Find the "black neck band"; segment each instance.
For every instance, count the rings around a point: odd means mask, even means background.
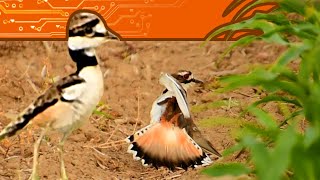
[[[73,61],[76,62],[77,66],[77,72],[75,73],[79,73],[84,67],[90,66],[94,66],[98,65],[98,60],[97,62],[96,56],[89,56],[85,53],[85,49],[75,50],[71,50],[69,47],[69,53]]]

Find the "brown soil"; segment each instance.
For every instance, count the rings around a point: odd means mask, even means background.
[[[200,111],[195,110],[193,114],[196,123],[201,125],[201,121],[209,118],[222,117],[237,118],[244,107],[261,96],[256,93],[254,89],[246,88],[227,93],[218,93],[214,91],[221,85],[215,80],[217,76],[232,74],[243,73],[258,65],[268,65],[284,49],[277,47],[259,43],[241,49],[237,49],[218,62],[219,57],[231,43],[225,42],[211,42],[200,48],[201,42],[112,42],[98,49],[102,68],[105,73],[105,91],[100,110],[109,116],[94,114],[86,125],[74,132],[65,143],[65,161],[69,179],[193,179],[197,178],[206,179],[207,177],[201,174],[199,170],[177,171],[171,172],[163,168],[157,170],[153,168],[144,168],[139,161],[133,161],[131,154],[126,153],[127,145],[120,141],[129,135],[136,129],[144,127],[149,121],[149,113],[152,103],[164,88],[157,83],[160,72],[174,72],[180,69],[191,70],[197,78],[207,82],[206,87],[195,87],[190,89],[188,93],[189,102],[194,107],[200,107],[208,103],[225,100],[226,105],[215,108],[205,108]],[[74,64],[68,56],[66,42],[47,42],[51,49],[51,57],[42,42],[25,42],[0,42],[0,129],[10,122],[10,118],[25,108],[40,93],[48,86],[42,78],[41,74],[44,64],[48,65],[49,76],[65,76],[74,70]],[[1,142],[0,151],[0,179],[27,179],[31,173],[32,161],[33,143],[39,133],[30,129],[21,132],[18,136],[11,137]],[[41,179],[59,179],[60,173],[56,145],[58,135],[47,136],[46,141],[42,142],[40,157],[40,173]],[[199,126],[203,133],[214,145],[219,152],[235,144],[234,130],[241,127],[226,122],[209,126]],[[246,159],[246,153],[237,158],[233,156],[218,161],[242,161]],[[253,121],[252,117],[246,116],[244,121]],[[278,110],[274,107],[265,107],[271,109]]]

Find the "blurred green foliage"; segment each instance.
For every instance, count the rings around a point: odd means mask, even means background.
[[[234,24],[224,27],[213,33],[209,38],[211,38],[227,30],[254,29],[262,30],[264,34],[258,37],[254,36],[250,36],[244,37],[233,43],[228,52],[236,47],[243,46],[258,40],[287,46],[286,51],[278,57],[273,65],[269,68],[256,68],[249,73],[244,75],[234,75],[222,78],[221,82],[226,84],[225,90],[233,90],[244,86],[259,87],[266,91],[268,95],[261,100],[248,107],[247,111],[257,117],[257,121],[262,126],[250,126],[244,127],[245,131],[242,135],[238,144],[224,152],[225,157],[244,148],[248,150],[250,154],[250,162],[243,164],[239,163],[223,164],[217,164],[204,170],[204,173],[213,176],[246,174],[251,173],[255,174],[258,179],[266,180],[289,179],[306,179],[311,180],[320,178],[320,157],[319,153],[320,147],[320,64],[318,61],[320,58],[320,1],[312,0],[257,0],[254,4],[269,2],[275,2],[279,3],[279,8],[268,14],[256,14],[253,18]],[[267,112],[258,107],[259,105],[275,101],[286,104],[293,108],[289,110],[282,107],[284,111],[285,121],[281,122]],[[308,122],[307,128],[303,131],[299,127],[302,118]],[[292,60],[298,62],[298,67],[291,67]],[[301,118],[294,118],[299,115]]]

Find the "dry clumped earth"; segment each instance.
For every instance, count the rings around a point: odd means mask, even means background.
[[[191,42],[187,41],[179,42],[149,41],[151,42],[112,42],[98,48],[97,52],[100,57],[102,69],[105,77],[105,91],[97,112],[92,115],[89,122],[80,129],[74,132],[65,143],[65,161],[69,179],[197,179],[209,179],[198,170],[179,171],[171,172],[163,168],[157,169],[143,167],[139,161],[133,161],[131,154],[126,153],[127,145],[122,140],[134,131],[147,125],[149,121],[149,114],[152,103],[161,92],[163,88],[158,82],[160,72],[174,72],[180,69],[191,70],[197,78],[206,81],[205,87],[192,87],[188,92],[188,97],[196,124],[198,124],[205,137],[211,141],[219,152],[235,144],[237,135],[242,123],[255,122],[254,117],[249,115],[239,118],[240,112],[250,103],[264,95],[253,88],[245,88],[226,93],[219,93],[215,90],[220,87],[217,77],[225,75],[244,73],[257,66],[267,66],[285,49],[270,44],[256,43],[247,47],[237,49],[228,54],[225,58],[220,60],[220,56],[231,43],[227,42],[211,42],[200,48],[201,42]],[[50,85],[51,80],[58,76],[62,77],[73,71],[75,67],[68,54],[66,42],[44,42],[36,41],[9,42],[1,41],[0,49],[0,130],[13,118]],[[31,173],[33,144],[39,133],[38,131],[33,131],[34,127],[30,127],[18,135],[0,142],[0,179],[27,179]],[[60,173],[59,161],[55,145],[60,135],[53,133],[45,138],[40,149],[39,166],[41,179],[59,179]],[[239,156],[235,155],[220,160],[216,162],[245,161],[248,153],[244,153]],[[278,109],[274,106],[268,106],[264,107],[279,115]],[[48,76],[45,81],[43,75]],[[251,177],[240,177],[246,179]]]

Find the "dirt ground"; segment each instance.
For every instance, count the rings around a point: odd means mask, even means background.
[[[200,173],[201,169],[171,172],[165,169],[144,168],[139,161],[134,161],[131,154],[126,153],[127,145],[122,140],[134,131],[147,125],[149,121],[149,114],[152,103],[161,92],[163,88],[158,82],[159,72],[174,72],[180,69],[191,70],[197,78],[206,81],[205,87],[193,87],[188,92],[188,98],[191,106],[193,117],[206,138],[211,141],[219,152],[235,144],[238,131],[242,123],[254,121],[254,118],[248,115],[243,118],[239,118],[239,114],[244,107],[255,100],[259,99],[262,94],[251,88],[246,88],[226,93],[219,93],[215,90],[220,87],[217,77],[230,74],[244,73],[257,66],[267,66],[284,49],[270,44],[256,43],[247,47],[236,49],[219,61],[220,56],[231,43],[227,42],[211,42],[200,48],[201,42],[170,42],[159,41],[155,42],[110,42],[97,50],[105,77],[105,90],[104,95],[98,108],[100,113],[95,113],[87,124],[73,133],[65,143],[66,154],[65,158],[66,168],[70,179],[197,179],[207,179],[210,178]],[[12,118],[26,107],[33,99],[47,88],[49,80],[45,81],[42,77],[44,73],[43,68],[46,64],[49,77],[64,76],[75,70],[74,62],[69,58],[66,42],[47,42],[50,52],[46,50],[44,42],[6,42],[2,41],[0,47],[0,129],[10,122]],[[0,179],[27,179],[31,173],[32,161],[33,143],[39,133],[30,128],[21,132],[19,136],[9,138],[1,142],[0,151]],[[58,133],[47,136],[42,144],[40,152],[40,173],[41,179],[59,179],[60,174],[59,163],[56,147]],[[218,160],[216,162],[239,161],[245,161],[247,157],[246,152],[239,157],[235,155]],[[273,109],[276,114],[277,109],[273,107],[268,108]]]

